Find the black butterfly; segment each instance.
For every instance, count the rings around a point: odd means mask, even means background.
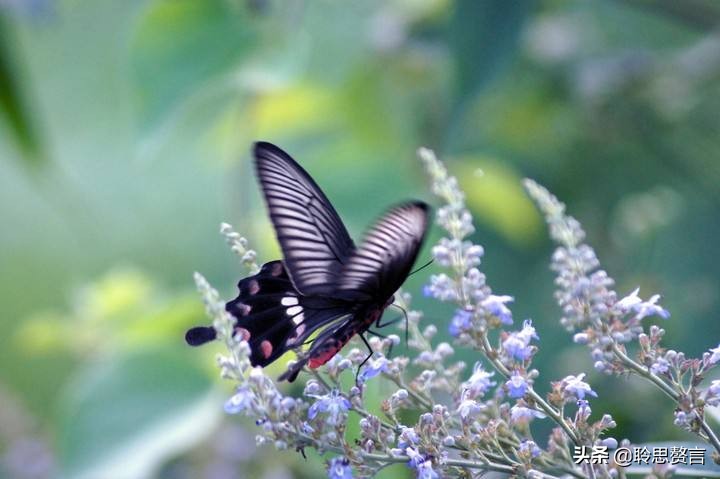
[[[390,209],[370,230],[359,247],[355,246],[335,209],[311,177],[284,151],[269,143],[257,142],[253,149],[256,171],[284,259],[265,263],[258,273],[239,281],[239,296],[226,304],[226,309],[236,320],[234,331],[249,342],[252,365],[266,366],[291,349],[299,349],[314,332],[322,328],[305,354],[278,379],[293,381],[304,365],[315,368],[327,362],[356,334],[362,335],[374,324],[381,328],[380,319],[384,310],[393,302],[393,296],[408,276],[424,239],[428,221],[428,205],[418,201],[401,204]],[[212,327],[194,327],[185,334],[188,344],[196,346],[215,339],[216,333]]]

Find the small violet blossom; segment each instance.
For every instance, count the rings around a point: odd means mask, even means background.
[[[716,348],[712,348],[708,351],[712,354],[711,355],[709,359],[710,364],[714,364],[718,363],[719,360],[720,362],[720,346],[719,344]]]
[[[517,404],[510,409],[510,415],[512,423],[518,423],[527,422],[535,418],[543,419],[547,416],[541,412],[527,407],[523,405]]]
[[[408,466],[416,471],[416,477],[419,479],[436,479],[440,476],[433,470],[431,461],[428,460],[423,456],[414,448],[408,447],[405,452],[409,458]]]
[[[452,336],[457,337],[462,333],[471,329],[472,329],[472,313],[463,309],[457,309],[455,313],[450,322],[449,331]]]
[[[592,413],[592,411],[587,400],[583,399],[579,399],[577,402],[578,408],[578,416],[586,420],[589,418]]]
[[[352,479],[352,470],[350,466],[349,462],[346,458],[340,457],[335,457],[329,462],[328,469],[328,479]]]
[[[224,408],[228,414],[238,414],[250,408],[255,397],[255,394],[252,390],[249,385],[246,384],[241,386],[236,389],[236,393],[226,401]]]
[[[383,355],[373,360],[370,360],[358,376],[359,382],[364,382],[371,378],[376,376],[383,372],[387,371],[388,365],[388,361]]]
[[[470,399],[463,399],[460,404],[458,408],[459,415],[463,420],[472,419],[476,417],[482,411],[483,407],[481,404],[474,400]]]
[[[416,471],[417,475],[415,476],[419,479],[438,479],[439,475],[433,470],[431,461],[427,460],[417,466]]]
[[[538,457],[542,452],[535,442],[531,440],[525,440],[520,443],[519,448],[519,452],[534,458]]]
[[[705,399],[706,403],[712,406],[716,406],[720,405],[720,380],[713,380],[707,390]]]
[[[656,359],[650,368],[651,372],[655,374],[661,374],[669,372],[670,363],[664,358],[661,357]]]
[[[462,387],[464,399],[472,399],[483,396],[490,388],[497,384],[489,379],[494,375],[494,373],[485,371],[480,362],[476,362],[472,375],[467,381],[463,383]]]
[[[441,301],[452,301],[458,298],[455,283],[450,277],[443,273],[444,274],[433,275],[431,276],[429,285],[424,286],[423,290],[423,294],[428,297],[433,297]]]
[[[512,398],[520,398],[524,396],[527,391],[529,385],[524,377],[517,372],[514,372],[509,379],[505,384],[508,391],[508,395]]]
[[[480,303],[489,313],[497,317],[503,325],[508,325],[512,324],[512,311],[504,304],[515,300],[512,296],[504,295],[499,296],[491,294]]]
[[[667,310],[656,304],[660,297],[660,295],[653,295],[648,301],[644,301],[638,296],[639,288],[636,288],[634,291],[617,302],[616,305],[624,313],[635,312],[635,319],[640,320],[646,317],[656,315],[665,319],[669,318],[670,314]]]
[[[327,423],[331,425],[339,424],[343,413],[347,412],[351,405],[350,401],[340,394],[339,390],[335,389],[328,394],[318,397],[318,400],[308,409],[308,418],[312,420],[316,417],[319,412],[327,414]]]
[[[530,341],[533,339],[539,339],[531,320],[525,320],[523,324],[522,330],[510,333],[507,338],[503,341],[502,345],[505,352],[515,359],[523,361],[529,359],[534,349],[530,345]]]
[[[398,447],[403,450],[419,443],[420,439],[414,428],[410,427],[402,426],[402,431],[399,436],[398,441]]]
[[[589,384],[583,381],[586,373],[582,373],[576,376],[572,375],[566,376],[562,381],[564,393],[568,396],[574,397],[578,399],[584,399],[586,394],[596,397],[598,396],[591,388]]]

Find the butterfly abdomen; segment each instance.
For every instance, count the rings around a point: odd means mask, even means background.
[[[366,331],[375,323],[382,313],[383,309],[377,309],[373,308],[366,312],[357,313],[353,319],[343,328],[332,337],[323,342],[319,348],[308,360],[308,366],[314,369],[326,363],[336,355],[356,334],[360,334]]]

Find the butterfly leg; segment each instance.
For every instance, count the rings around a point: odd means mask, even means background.
[[[407,348],[409,333],[409,319],[407,313],[407,312],[403,307],[394,303],[390,306],[395,306],[403,312],[405,319],[405,342]],[[379,319],[378,317],[378,323],[379,321],[380,317]]]
[[[402,319],[403,319],[403,315],[390,320],[383,323],[382,323],[380,318],[375,322],[375,326],[379,328],[383,328],[387,326],[389,326],[396,323]]]
[[[367,362],[372,356],[374,353],[369,343],[362,332],[359,335],[368,349],[369,353],[362,362],[361,362],[356,371],[355,379],[355,383],[359,386],[358,381],[359,374],[361,369]]]
[[[387,339],[387,336],[371,330],[369,330],[366,332],[382,339]],[[392,355],[392,351],[394,346],[394,342],[391,342],[388,349],[386,356],[389,359]],[[391,324],[402,318],[396,318],[398,319],[392,321],[388,323],[386,323],[386,325]]]

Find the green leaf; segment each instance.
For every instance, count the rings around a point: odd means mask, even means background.
[[[185,355],[170,349],[154,349],[126,353],[115,358],[97,363],[84,372],[70,385],[61,401],[59,432],[59,447],[63,476],[75,478],[101,478],[105,479],[133,477],[139,479],[150,477],[168,458],[189,448],[206,437],[216,425],[221,414],[220,399],[212,391],[207,374]]]
[[[254,35],[248,18],[250,14],[238,4],[221,0],[208,0],[199,2],[194,0],[158,0],[151,3],[140,19],[132,45],[133,65],[140,95],[140,110],[144,126],[153,127],[209,82],[224,73],[228,73],[238,66],[240,60],[252,50]]]
[[[22,89],[17,62],[12,53],[15,39],[11,38],[12,32],[4,16],[0,13],[0,116],[2,116],[24,158],[28,164],[35,166],[44,161],[39,136],[27,103],[26,93]]]

